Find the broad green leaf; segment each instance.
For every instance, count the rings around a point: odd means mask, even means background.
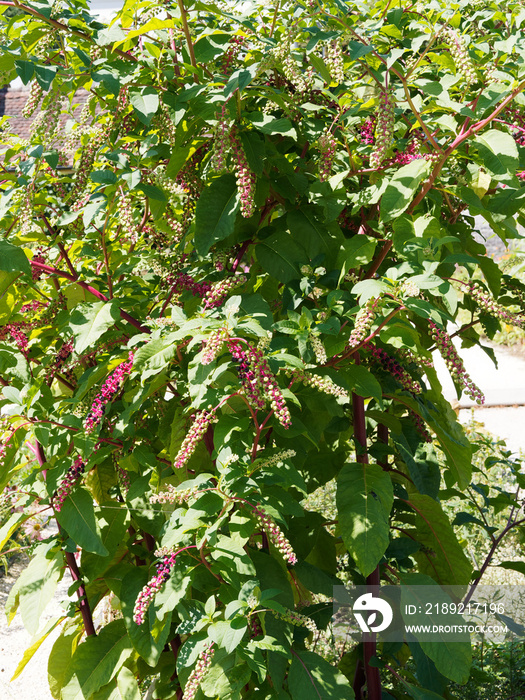
[[[203,191],[197,203],[195,218],[195,244],[197,251],[200,255],[206,255],[214,244],[226,238],[233,232],[236,217],[240,204],[240,200],[235,177],[230,174],[225,174],[211,182]]]
[[[335,256],[343,240],[341,232],[336,229],[332,230],[316,218],[316,208],[312,206],[302,206],[301,208],[291,211],[287,217],[287,225],[292,236],[295,240],[299,240],[311,259],[313,259],[320,255],[323,255],[322,262],[330,270],[335,260]]]
[[[444,610],[444,604],[450,605],[451,598],[446,591],[437,586],[431,577],[420,574],[401,574],[401,612],[407,610],[410,604],[417,612],[408,616],[403,614],[405,624],[412,626],[412,634],[420,644],[422,650],[434,663],[439,673],[457,683],[465,683],[469,677],[472,655],[469,632],[448,632],[439,630],[440,624],[446,631],[447,626],[462,625],[466,623],[460,614],[454,613],[446,614],[442,612],[438,615],[432,612],[426,614],[426,605],[429,595],[427,587],[432,587],[432,603],[437,604],[440,610]],[[414,630],[419,626],[423,628],[429,625],[439,629],[432,633],[432,641],[418,638],[424,634]],[[423,700],[425,696],[419,696]]]
[[[62,691],[61,700],[88,700],[97,691],[112,680],[132,653],[132,648],[123,619],[119,619],[111,622],[100,630],[97,636],[91,636],[78,646],[71,660],[66,673],[66,681]]]
[[[457,419],[456,415],[448,402],[434,389],[425,393],[425,399],[416,400],[406,395],[396,397],[396,400],[412,409],[416,414],[421,416],[424,422],[435,432],[441,448],[445,455],[450,472],[445,472],[445,477],[450,473],[461,489],[466,488],[470,482],[472,470],[472,448],[463,428]],[[432,370],[428,370],[427,374],[434,385],[431,375]]]
[[[85,303],[77,305],[73,311],[70,318],[70,324],[72,332],[75,338],[75,351],[80,354],[91,348],[95,347],[96,342],[103,334],[107,330],[111,327],[120,316],[118,306],[116,302],[101,302],[91,304]]]
[[[472,566],[458,540],[448,518],[439,503],[427,495],[414,493],[409,495],[408,502],[416,514],[416,529],[410,534],[424,546],[412,556],[417,560],[421,572],[433,578],[442,584],[451,585],[459,585],[469,583],[472,572]]]
[[[160,370],[167,366],[174,356],[177,348],[176,344],[170,342],[165,339],[156,339],[144,345],[137,350],[134,356],[133,365],[134,369],[140,372],[144,372],[144,370]]]
[[[308,651],[298,651],[292,650],[292,662],[288,677],[288,687],[292,700],[352,700],[355,696],[349,680],[333,666],[316,653]]]
[[[125,666],[123,666],[116,677],[108,684],[94,694],[92,700],[141,700],[142,696],[136,679],[132,671]]]
[[[45,551],[42,553],[38,553],[21,575],[19,580],[20,584],[18,591],[21,615],[24,625],[30,634],[34,635],[38,631],[41,615],[53,597],[57,586],[63,574],[64,562],[62,552],[51,553]]]
[[[27,257],[22,248],[16,246],[11,244],[4,239],[0,239],[0,270],[6,272],[22,272],[30,274],[31,272],[31,267]]]
[[[258,131],[268,134],[280,134],[290,136],[295,139],[297,138],[297,133],[289,119],[283,118],[276,119],[275,117],[258,112],[253,112],[245,116],[254,124],[254,125]]]
[[[525,575],[525,562],[521,561],[503,561],[496,566],[506,569],[513,570]]]
[[[358,234],[349,239],[342,241],[337,257],[336,264],[337,269],[340,269],[340,274],[338,282],[340,284],[342,280],[350,269],[359,268],[363,266],[371,261],[377,244],[377,239],[360,234]]]
[[[400,168],[392,177],[381,199],[380,210],[382,220],[386,222],[393,220],[405,211],[410,204],[420,184],[427,176],[430,172],[431,168],[430,162],[425,159],[415,159],[406,165]]]
[[[352,364],[343,370],[343,374],[352,390],[356,394],[365,398],[375,398],[381,405],[382,401],[382,391],[381,386],[376,378],[369,369],[361,365]]]
[[[92,496],[87,490],[81,487],[75,487],[71,493],[65,500],[61,509],[57,514],[57,520],[67,533],[81,548],[106,557],[109,553],[102,541],[100,526],[96,515]]]
[[[131,89],[129,95],[130,102],[133,107],[136,114],[140,121],[146,125],[150,124],[153,117],[157,111],[159,106],[159,92],[153,86],[146,86],[139,91]]]
[[[229,653],[235,650],[242,640],[246,632],[248,625],[248,619],[237,617],[232,620],[215,622],[208,630],[209,637],[221,647]]]
[[[492,174],[494,178],[500,181],[512,181],[516,178],[513,177],[519,162],[517,145],[514,139],[509,133],[495,129],[491,129],[475,137],[475,141],[483,159],[483,163],[487,170]]]
[[[389,517],[393,502],[393,487],[389,474],[378,465],[370,464],[349,463],[344,465],[337,479],[337,504],[339,523],[343,540],[349,553],[355,560],[362,574],[366,577],[375,569],[388,546],[390,534]]]
[[[17,528],[26,520],[30,517],[22,512],[14,512],[5,522],[0,529],[0,552]]]
[[[83,628],[79,627],[78,622],[74,620],[65,623],[61,633],[54,643],[48,658],[47,670],[50,691],[54,698],[60,698],[60,694],[65,682],[67,669],[83,633]]]
[[[301,277],[300,266],[309,262],[309,258],[301,244],[296,241],[289,233],[283,230],[279,230],[258,244],[255,251],[257,259],[265,271],[278,280],[286,283]]]

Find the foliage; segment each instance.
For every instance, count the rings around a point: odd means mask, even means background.
[[[35,640],[18,671],[50,630],[40,628],[40,617],[67,565],[75,582],[49,662],[50,689],[56,700],[138,698],[146,680],[156,697],[283,698],[379,698],[386,678],[396,698],[445,697],[447,682],[468,679],[470,646],[460,642],[453,657],[443,654],[439,643],[379,650],[372,638],[331,664],[306,640],[330,624],[330,604],[314,602],[339,583],[337,561],[347,562],[340,578],[372,586],[408,573],[413,581],[477,585],[496,547],[475,575],[443,504],[452,497],[468,498],[473,446],[444,397],[431,360],[434,343],[444,355],[457,387],[481,399],[448,335],[459,313],[468,310],[472,319],[452,334],[471,345],[498,331],[500,319],[520,325],[524,284],[501,270],[474,236],[474,214],[482,215],[501,239],[516,238],[523,215],[525,46],[523,5],[461,2],[393,5],[382,0],[369,6],[339,1],[279,4],[128,1],[109,27],[91,15],[84,1],[16,3],[22,13],[3,15],[0,66],[5,83],[17,76],[31,89],[25,114],[36,113],[29,140],[18,138],[3,121],[4,167],[0,204],[0,361],[3,425],[1,487],[8,487],[29,447],[37,465],[17,491],[16,507],[38,507],[58,520],[58,534],[40,543],[5,606],[10,619],[18,609]],[[336,523],[307,507],[308,494],[336,479]],[[512,511],[504,536],[520,523],[517,506]],[[83,109],[76,107],[80,88],[90,95]],[[406,665],[411,652],[418,672]]]

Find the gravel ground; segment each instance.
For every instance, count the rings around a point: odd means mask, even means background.
[[[9,593],[17,578],[28,563],[28,558],[24,556],[12,564],[7,575],[0,578],[0,700],[53,700],[48,688],[47,669],[47,659],[55,640],[59,634],[60,630],[56,629],[50,634],[29,662],[21,675],[14,682],[10,681],[25,651],[31,645],[31,637],[24,627],[20,615],[16,615],[8,628],[4,608]],[[70,575],[65,575],[59,584],[54,598],[42,615],[41,628],[47,620],[60,614],[64,611],[60,605],[60,601],[67,598],[67,591],[71,583]]]

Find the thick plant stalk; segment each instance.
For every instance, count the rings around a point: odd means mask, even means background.
[[[363,645],[364,659],[364,673],[366,678],[367,700],[381,700],[381,682],[379,668],[370,665],[370,661],[376,654],[377,646],[375,633],[365,633]],[[368,454],[364,404],[364,398],[352,392],[353,423],[356,452],[356,462],[363,464],[369,464]],[[372,593],[377,593],[380,579],[378,566],[366,579],[367,589]],[[355,674],[354,683],[359,682],[358,667]],[[354,690],[356,697],[360,696],[354,684]],[[356,354],[356,364],[360,364],[359,358]]]

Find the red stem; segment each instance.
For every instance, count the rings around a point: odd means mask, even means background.
[[[101,301],[109,301],[109,298],[87,283],[77,279],[76,277],[71,274],[53,267],[46,264],[37,262],[32,260],[30,264],[34,267],[48,273],[62,277],[71,281],[92,294]],[[151,333],[150,329],[131,316],[131,315],[121,308],[119,309],[121,317],[143,333]]]
[[[378,668],[370,665],[370,660],[376,655],[377,647],[375,633],[369,633],[364,636],[363,648],[364,658],[364,670],[366,678],[367,700],[381,700],[381,681]],[[353,425],[356,448],[356,461],[361,464],[368,465],[369,463],[367,448],[367,440],[364,403],[364,398],[352,392]],[[367,590],[377,594],[380,579],[379,566],[366,578]],[[356,364],[360,364],[360,359],[358,353],[355,358]],[[358,682],[357,668],[354,683]]]
[[[96,633],[87,595],[82,582],[77,590],[77,594],[85,631],[87,636],[96,636]],[[64,552],[66,561],[72,577],[73,581],[82,581],[75,557],[74,553],[70,552]],[[45,455],[41,444],[38,440],[35,447],[35,454],[40,466],[43,466],[46,462]],[[59,524],[59,532],[62,530]],[[45,479],[45,471],[44,476]]]

